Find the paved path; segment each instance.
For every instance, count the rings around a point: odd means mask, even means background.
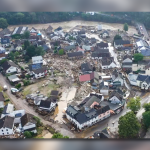
[[[27,100],[22,100],[21,98],[17,98],[12,94],[10,89],[11,89],[12,86],[11,86],[6,78],[1,74],[0,75],[0,85],[2,86],[7,85],[8,89],[6,92],[9,97],[14,105],[15,105],[15,108],[19,110],[19,109],[23,109],[27,112],[26,113],[34,114],[32,115],[39,117],[43,123],[43,124],[48,125],[46,124],[50,125],[58,131],[64,135],[68,135],[71,138],[75,137],[73,133],[64,125],[60,125],[56,124],[46,121],[39,115],[38,116],[38,112],[37,114],[32,107],[33,106],[29,106],[27,102],[25,101]]]

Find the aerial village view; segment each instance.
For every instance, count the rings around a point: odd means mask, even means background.
[[[57,20],[49,23],[41,22],[37,22],[35,16],[42,14],[35,13],[29,14],[17,12],[12,14],[0,12],[0,116],[0,138],[4,139],[7,138],[12,139],[41,138],[45,139],[50,138],[80,138],[93,139],[124,138],[150,138],[150,45],[150,41],[149,31],[146,26],[150,24],[136,21],[127,13],[117,14],[94,12],[74,12],[73,14],[78,16],[76,19],[62,21],[58,22]],[[99,16],[104,18],[101,20],[92,19]],[[29,18],[28,24],[24,22],[25,17]],[[121,21],[113,21],[113,17]],[[105,17],[109,19],[107,21],[103,21]],[[80,14],[83,18],[79,19]],[[112,24],[109,20],[112,19]],[[66,15],[73,15],[70,13]],[[15,21],[11,17],[13,16]]]

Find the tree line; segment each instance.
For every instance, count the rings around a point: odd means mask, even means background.
[[[106,16],[102,14],[98,13],[100,14],[95,13],[94,15],[87,14],[83,12],[0,12],[0,28],[5,28],[9,25],[18,25],[25,24],[42,23],[48,23],[55,22],[68,21],[76,19],[78,19],[90,21],[98,21],[110,23],[125,23],[131,24],[131,21],[129,20],[124,19],[111,16]]]

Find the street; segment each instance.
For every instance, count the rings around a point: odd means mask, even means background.
[[[1,74],[0,75],[0,82],[1,80],[0,85],[3,87],[5,84],[8,88],[8,90],[6,92],[9,97],[11,101],[14,105],[17,110],[19,110],[23,109],[27,112],[26,113],[34,114],[32,115],[39,117],[41,119],[41,123],[42,121],[44,125],[49,125],[56,129],[56,131],[58,131],[62,134],[66,136],[70,136],[68,137],[73,138],[75,137],[73,133],[70,131],[71,130],[67,128],[66,125],[61,124],[63,125],[56,124],[46,121],[37,113],[36,113],[32,107],[33,106],[29,106],[27,102],[25,101],[27,100],[23,100],[19,98],[17,98],[12,94],[10,89],[11,89],[12,86],[11,86],[6,78]]]

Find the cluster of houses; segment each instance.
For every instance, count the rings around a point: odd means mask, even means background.
[[[71,105],[68,106],[65,113],[68,120],[79,130],[83,130],[109,117],[113,114],[119,113],[124,107],[126,101],[125,98],[125,91],[122,90],[125,85],[125,79],[124,73],[126,72],[130,84],[147,90],[150,88],[150,48],[148,43],[142,39],[138,40],[134,44],[129,40],[118,39],[120,40],[114,40],[113,44],[115,51],[134,51],[134,53],[141,53],[145,58],[141,61],[135,62],[133,56],[134,55],[122,55],[121,68],[119,68],[115,57],[111,52],[109,43],[102,41],[100,41],[96,38],[87,36],[87,31],[83,28],[79,30],[74,29],[69,32],[64,32],[61,26],[54,30],[50,24],[47,29],[40,32],[33,27],[30,31],[27,27],[16,27],[12,33],[7,29],[0,31],[1,44],[0,49],[0,60],[6,58],[9,51],[22,51],[23,39],[17,40],[12,40],[11,37],[17,35],[22,35],[27,29],[30,33],[29,42],[36,46],[42,46],[44,50],[56,56],[59,50],[63,49],[64,53],[63,57],[70,60],[77,60],[82,59],[86,56],[89,57],[88,61],[81,63],[78,79],[81,85],[86,82],[91,85],[91,89],[96,91],[95,93],[91,93],[81,101],[81,103],[75,106]],[[12,134],[15,130],[19,132],[23,132],[27,130],[32,131],[36,133],[36,126],[30,114],[26,114],[23,110],[14,111],[10,103],[4,107],[3,95],[0,94],[0,107],[6,111],[2,113],[0,123],[1,124],[0,135]],[[26,96],[27,101],[31,104],[34,104],[38,109],[40,111],[50,112],[56,108],[59,95],[59,91],[52,91],[49,97],[47,97],[41,94],[31,94]],[[31,63],[28,66],[27,74],[36,79],[42,78],[47,76],[49,68],[44,65],[44,61],[42,56],[34,56]],[[10,74],[7,79],[12,83],[17,83],[21,81],[20,77],[18,76],[22,71],[19,66],[10,60],[6,60],[1,66],[2,74]],[[106,29],[98,36],[104,39],[110,36],[108,31]],[[99,25],[96,31],[101,31],[102,27]],[[103,75],[100,73],[105,71],[109,73]],[[105,135],[103,132],[96,136]],[[97,70],[98,66],[101,70],[101,72]],[[10,123],[7,125],[8,119]],[[94,62],[97,62],[97,66]],[[16,124],[20,124],[17,127]],[[4,130],[4,127],[8,131]]]
[[[29,132],[37,133],[36,126],[36,120],[35,120],[33,115],[31,114],[26,113],[25,110],[14,110],[14,105],[9,103],[6,105],[5,105],[1,114],[0,123],[0,135],[1,137],[5,137],[12,136],[16,134],[22,134],[26,131],[31,131]],[[1,106],[2,108],[2,105]]]
[[[111,93],[108,99],[104,99],[104,97],[102,94],[96,93],[90,93],[79,105],[75,106],[70,105],[67,107],[66,114],[67,119],[75,126],[76,129],[83,130],[111,116],[111,114],[116,114],[123,110],[125,102],[122,91],[118,89],[118,90],[115,91]]]

